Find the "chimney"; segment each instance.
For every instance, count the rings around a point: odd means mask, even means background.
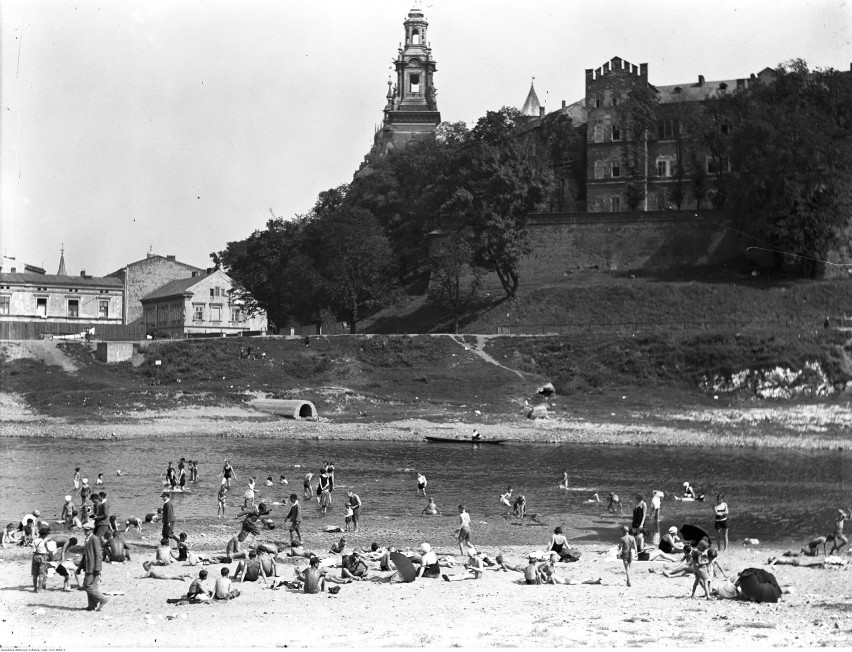
[[[640,71],[640,77],[647,79],[648,75],[648,65],[647,63],[643,63],[639,65]]]
[[[147,251],[146,258],[156,257],[154,256],[158,255],[153,253],[154,252],[149,251],[148,253]]]
[[[699,75],[698,78],[698,84],[699,86],[703,86],[705,82],[705,78],[703,75]]]
[[[206,269],[206,274],[209,275],[215,272],[215,268],[211,267],[207,268]]]
[[[563,99],[561,103],[562,109],[565,109],[566,107],[566,101],[564,100]]]
[[[175,255],[167,255],[166,257],[167,261],[174,262],[175,262]]]
[[[81,270],[80,275],[80,277],[84,278],[86,277],[86,273],[85,270]]]

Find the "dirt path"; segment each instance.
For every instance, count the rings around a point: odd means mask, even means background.
[[[467,350],[469,350],[490,364],[494,365],[519,376],[522,380],[526,380],[523,373],[515,369],[505,366],[484,351],[485,346],[490,336],[480,335],[473,336],[477,339],[475,345],[469,346],[462,338],[466,336],[456,335],[450,335],[450,339],[459,344]]]
[[[78,368],[58,347],[54,340],[45,339],[41,340],[6,341],[0,342],[0,354],[5,360],[10,361],[25,358],[38,360],[49,366],[58,366],[68,373],[76,373]]]

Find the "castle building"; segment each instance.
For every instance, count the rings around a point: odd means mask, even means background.
[[[369,164],[396,148],[400,148],[417,139],[435,137],[436,129],[441,120],[436,101],[437,92],[433,82],[436,67],[427,38],[428,22],[419,8],[413,8],[404,22],[405,38],[404,47],[400,47],[395,62],[396,82],[388,81],[388,90],[382,125],[375,133],[373,146],[355,176],[369,173]]]

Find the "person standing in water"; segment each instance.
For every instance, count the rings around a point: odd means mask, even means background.
[[[566,468],[564,471],[563,469],[563,476],[561,481],[558,486],[562,489],[568,490],[569,486],[568,483],[568,473]]]
[[[505,493],[501,494],[499,501],[501,505],[507,507],[507,515],[511,514],[512,512],[511,496],[512,496],[513,487],[509,486]]]
[[[81,479],[80,466],[75,467],[75,472],[73,482],[75,491],[80,489],[80,485]]]
[[[718,493],[716,499],[716,503],[714,507],[714,511],[715,517],[714,526],[717,533],[717,542],[720,552],[726,551],[728,544],[728,532],[729,522],[728,520],[729,512],[727,504],[723,493]]]
[[[418,494],[423,496],[423,498],[427,496],[426,492],[427,480],[425,476],[422,472],[418,472],[417,475],[418,490]]]
[[[230,465],[229,460],[225,459],[224,464],[223,471],[219,474],[222,478],[222,484],[226,485],[230,489],[231,484],[231,480],[236,481],[236,476],[233,467]]]
[[[844,525],[844,521],[850,517],[843,509],[837,509],[837,517],[835,522],[834,541],[831,549],[829,555],[839,552],[842,547],[848,543],[848,540],[843,531]]]
[[[313,494],[313,490],[311,481],[314,474],[309,471],[305,476],[303,484],[303,495],[305,499],[310,499]]]

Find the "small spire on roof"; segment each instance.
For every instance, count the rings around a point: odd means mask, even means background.
[[[541,110],[541,106],[534,88],[534,75],[532,79],[529,93],[521,111],[522,115],[532,117],[539,117]]]
[[[61,248],[61,254],[58,272],[57,271],[57,275],[63,276],[67,275],[65,263],[64,258],[64,243],[62,243]]]

